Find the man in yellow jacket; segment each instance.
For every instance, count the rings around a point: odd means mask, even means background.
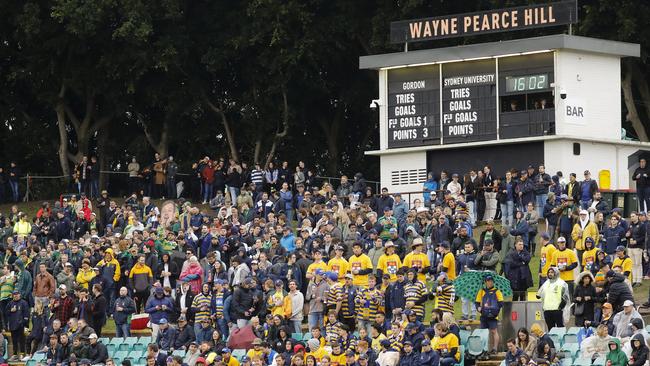
[[[108,310],[112,309],[116,294],[116,287],[121,275],[119,262],[115,259],[113,250],[109,248],[104,251],[104,259],[97,263],[97,267],[100,271],[100,275],[105,279],[107,286],[103,289],[103,293],[108,303]]]
[[[579,220],[573,227],[571,235],[574,245],[577,252],[578,262],[582,262],[582,256],[585,250],[585,240],[590,237],[594,242],[594,247],[597,247],[599,238],[599,232],[597,226],[594,222],[589,220],[589,215],[587,210],[581,210],[579,213]]]

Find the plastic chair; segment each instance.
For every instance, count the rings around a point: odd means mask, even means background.
[[[478,356],[482,354],[486,350],[487,346],[487,342],[480,336],[475,336],[473,335],[468,338],[467,345],[467,351],[470,355],[474,356]]]
[[[147,346],[151,343],[152,343],[152,337],[150,336],[143,336],[139,338],[139,342],[137,343],[141,343]]]
[[[32,360],[28,360],[26,364],[26,366],[36,366],[37,362],[38,361]]]
[[[557,334],[560,338],[564,336],[567,332],[567,328],[563,327],[554,327],[550,329],[548,333],[550,335]]]
[[[458,352],[460,352],[460,357],[459,362],[454,365],[456,366],[464,366],[464,360],[465,348],[462,344],[459,348]]]
[[[580,328],[578,327],[571,327],[567,329],[566,334],[570,334],[577,335],[580,330]]]
[[[461,329],[459,334],[460,336],[460,344],[462,345],[466,345],[469,337],[471,335],[471,331],[465,330],[466,329]]]
[[[124,339],[125,338],[119,337],[113,337],[108,344],[112,344],[119,347],[119,345],[123,343]]]
[[[175,350],[172,354],[172,356],[177,356],[184,357],[186,353],[186,351],[184,350]]]
[[[297,341],[302,341],[303,339],[303,334],[301,333],[292,333],[291,336],[291,338],[295,339]]]
[[[144,352],[140,350],[134,350],[129,353],[129,358],[131,358],[133,360],[137,360],[141,358],[142,357],[146,357],[146,352]]]
[[[572,359],[577,357],[577,354],[579,350],[579,346],[576,342],[571,344],[566,344],[562,346],[561,351],[561,352],[565,353],[565,358],[570,358]]]
[[[565,334],[562,340],[562,344],[577,344],[578,342],[578,338],[577,334],[572,334],[566,333],[568,334]]]
[[[109,344],[110,343],[110,339],[107,337],[102,337],[98,339],[98,341],[105,345]]]
[[[118,351],[114,353],[112,358],[116,359],[120,359],[121,360],[126,358],[127,357],[128,357],[129,352],[127,351]]]
[[[42,352],[37,352],[35,353],[34,353],[31,359],[32,360],[38,362],[46,359],[46,353]]]
[[[592,366],[604,366],[606,363],[606,356],[601,356],[597,358],[593,361],[593,362]]]
[[[138,340],[138,343],[136,343],[132,346],[132,350],[135,351],[139,351],[143,352],[146,351],[148,345],[143,343],[140,343]]]
[[[573,366],[591,366],[591,359],[589,358],[583,358],[579,357],[581,358],[576,358],[573,362]]]
[[[233,350],[231,355],[240,361],[246,354],[246,350],[244,349],[235,349]]]
[[[562,338],[557,334],[548,334],[551,339],[556,347],[557,348],[559,348],[562,344]]]

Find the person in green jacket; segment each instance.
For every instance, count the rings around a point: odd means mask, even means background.
[[[29,302],[31,292],[33,291],[33,281],[32,276],[29,271],[26,270],[23,262],[21,259],[17,259],[14,264],[16,272],[16,281],[14,285],[14,289],[20,292],[22,299]]]
[[[617,338],[611,338],[608,343],[609,351],[606,358],[606,366],[628,366],[628,359],[626,355],[620,348],[620,340]]]

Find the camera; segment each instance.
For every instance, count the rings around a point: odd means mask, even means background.
[[[381,101],[378,99],[373,99],[369,105],[370,109],[375,110],[380,106],[379,102]]]
[[[567,97],[567,93],[565,89],[561,89],[560,94],[560,98],[562,99],[566,99]]]

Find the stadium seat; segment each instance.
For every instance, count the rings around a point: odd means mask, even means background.
[[[35,366],[37,365],[37,361],[36,361],[32,359],[32,360],[27,361],[26,366]]]
[[[139,343],[141,343],[147,346],[151,343],[152,343],[152,337],[150,336],[143,336],[139,338]]]
[[[480,336],[473,335],[468,338],[467,345],[467,351],[470,355],[474,356],[478,356],[482,354],[486,350],[488,345],[487,338],[483,338]]]
[[[562,344],[577,344],[578,342],[578,338],[577,334],[572,334],[566,333],[568,334],[565,334],[562,340]]]
[[[120,359],[120,360],[124,359],[128,356],[129,352],[127,351],[117,351],[113,354],[112,358],[116,359]]]
[[[129,354],[129,358],[133,360],[137,360],[142,357],[146,357],[146,351],[138,350],[132,350]]]
[[[567,329],[566,334],[572,334],[577,335],[580,330],[580,328],[578,327],[571,327]]]
[[[116,346],[116,347],[120,347],[118,346],[123,343],[124,338],[120,337],[115,337],[109,340],[108,344],[112,344]]]
[[[118,347],[114,344],[108,344],[107,346],[106,344],[107,351],[109,355],[112,354],[118,350]]]
[[[573,362],[573,366],[591,366],[591,359],[589,358],[576,358]]]
[[[462,344],[459,348],[460,356],[459,362],[454,365],[456,366],[464,366],[464,360],[465,348]]]
[[[573,359],[569,358],[563,358],[561,361],[561,366],[572,366],[573,364]]]
[[[146,365],[147,363],[146,357],[142,356],[144,357],[140,357],[136,362],[138,364],[142,365]]]
[[[37,352],[35,353],[34,353],[31,359],[38,362],[39,361],[45,360],[46,356],[46,353],[44,352]]]
[[[246,354],[246,350],[244,349],[234,349],[231,355],[240,361]]]
[[[471,332],[467,330],[463,329],[461,329],[459,334],[460,336],[460,344],[462,345],[466,345],[469,337],[471,334]]]
[[[569,358],[573,359],[577,357],[577,354],[579,350],[579,346],[576,342],[571,344],[564,344],[562,347],[560,352],[564,353],[565,357],[565,358]]]
[[[548,334],[551,339],[556,347],[556,348],[560,348],[560,347],[562,344],[562,338],[557,334]]]
[[[560,338],[564,336],[567,332],[567,329],[564,327],[554,327],[550,329],[548,333],[550,335],[557,334]]]
[[[303,337],[302,333],[292,333],[291,336],[291,338],[295,339],[297,341],[302,341]]]
[[[604,366],[606,363],[606,356],[601,356],[594,360],[592,366]]]
[[[136,342],[132,347],[132,350],[135,351],[146,351],[148,344],[141,343],[139,340],[137,344]]]
[[[175,350],[172,354],[172,356],[177,356],[184,357],[186,353],[186,351],[184,350]]]
[[[304,341],[308,340],[312,338],[312,336],[310,332],[307,332],[303,334],[303,336],[302,340]]]

